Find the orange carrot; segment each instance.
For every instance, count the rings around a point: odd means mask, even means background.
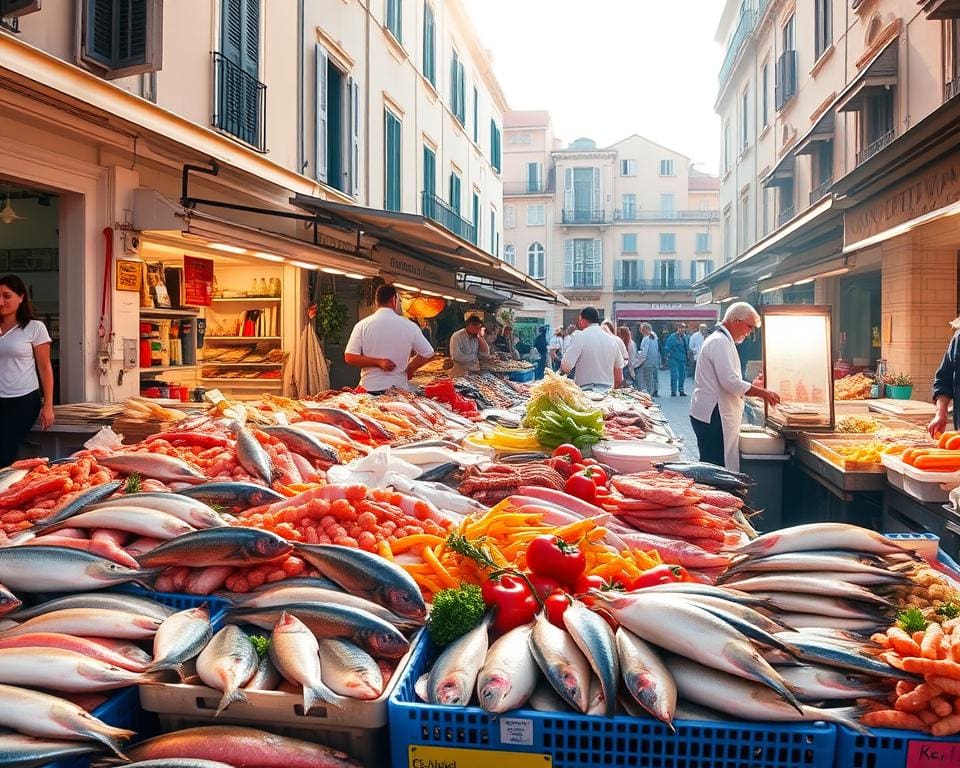
[[[862,715],[861,722],[870,727],[903,729],[921,731],[927,731],[927,725],[915,715],[895,710],[879,710]]]
[[[954,714],[943,718],[932,726],[930,730],[933,735],[940,738],[953,735],[960,732],[960,715]]]
[[[941,717],[947,717],[953,714],[953,705],[942,696],[937,696],[929,701],[929,708],[936,714]]]
[[[899,680],[896,685],[896,696],[902,696],[912,691],[916,688],[916,684],[912,682],[904,680]]]
[[[923,658],[907,658],[903,660],[902,666],[904,671],[927,675],[938,675],[956,679],[960,679],[960,663],[948,660],[935,660]]]
[[[928,726],[930,726],[941,719],[937,714],[928,709],[924,709],[914,714]]]
[[[879,632],[872,635],[870,639],[876,644],[885,648],[889,647],[890,641],[888,636],[884,633],[879,633]]]
[[[899,711],[906,712],[916,712],[926,708],[931,700],[940,695],[941,689],[929,683],[921,683],[912,692],[899,696],[894,707]]]
[[[960,680],[948,677],[935,675],[931,675],[927,677],[927,683],[938,688],[944,693],[954,696],[960,696]]]
[[[918,644],[902,629],[896,626],[888,628],[887,635],[890,640],[890,644],[896,652],[903,656],[921,656],[921,650]]]
[[[939,647],[944,635],[942,627],[937,622],[931,622],[926,628],[922,635],[920,644],[922,656],[929,659],[936,659],[940,658]]]

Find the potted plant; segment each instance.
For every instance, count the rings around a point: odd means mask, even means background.
[[[911,378],[908,374],[902,373],[891,373],[884,378],[885,387],[887,396],[894,399],[910,399],[913,387],[913,383]]]

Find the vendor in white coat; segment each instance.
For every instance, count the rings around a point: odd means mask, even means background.
[[[722,322],[704,342],[697,359],[694,390],[691,401],[691,421],[697,440],[701,461],[717,464],[739,472],[739,434],[743,413],[745,396],[761,397],[770,405],[777,405],[781,400],[777,393],[752,384],[742,378],[739,358],[736,347],[754,330],[760,327],[761,319],[757,311],[747,302],[735,302],[727,309]]]

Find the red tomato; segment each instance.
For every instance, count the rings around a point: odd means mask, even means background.
[[[599,462],[591,457],[592,458],[584,458],[582,462],[583,466],[596,466]]]
[[[565,492],[579,499],[592,503],[596,500],[596,484],[592,479],[584,474],[585,471],[573,475],[565,481]]]
[[[571,604],[570,598],[565,592],[555,592],[544,600],[544,610],[548,621],[559,628],[564,629],[563,615],[566,610]]]
[[[490,579],[482,585],[482,593],[484,601],[495,609],[493,628],[495,632],[502,633],[532,621],[539,609],[539,605],[526,583],[521,578],[507,574],[495,581]]]
[[[575,545],[571,545],[559,537],[548,535],[542,535],[533,539],[528,545],[526,551],[527,567],[534,573],[555,579],[564,585],[573,584],[583,574],[586,564],[585,554]]]
[[[581,451],[575,446],[571,444],[562,444],[555,449],[553,453],[553,457],[568,457],[572,463],[580,463],[583,459]]]
[[[529,573],[528,578],[538,596],[542,599],[561,589],[560,583],[555,579],[551,577],[534,573]]]
[[[674,570],[674,566],[662,564],[640,574],[627,585],[630,590],[640,589],[646,587],[661,584],[677,583],[680,579]]]
[[[607,474],[605,470],[599,466],[595,465],[592,465],[585,468],[583,474],[592,479],[597,487],[606,487],[608,480]]]
[[[584,575],[579,578],[573,586],[573,594],[578,596],[588,594],[591,589],[596,589],[601,590],[608,586],[607,582],[600,576],[596,575]]]

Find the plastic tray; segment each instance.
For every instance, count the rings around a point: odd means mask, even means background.
[[[511,381],[521,383],[526,383],[535,381],[535,368],[523,371],[512,371],[507,374],[507,378]]]
[[[614,718],[518,710],[494,719],[478,707],[456,708],[418,703],[413,689],[417,678],[427,670],[436,650],[424,639],[415,650],[411,663],[390,700],[390,733],[392,765],[396,768],[413,765],[411,748],[420,766],[450,764],[445,748],[514,753],[514,757],[491,754],[491,765],[520,765],[520,754],[550,756],[554,768],[599,768],[603,766],[629,766],[636,768],[814,768],[833,765],[837,729],[828,724],[718,723],[678,721],[676,734],[654,719],[618,716]]]
[[[921,471],[903,463],[899,457],[885,454],[881,458],[881,462],[886,470],[888,482],[908,495],[924,503],[938,503],[948,501],[950,492],[941,486],[960,483],[960,473],[934,473]]]

